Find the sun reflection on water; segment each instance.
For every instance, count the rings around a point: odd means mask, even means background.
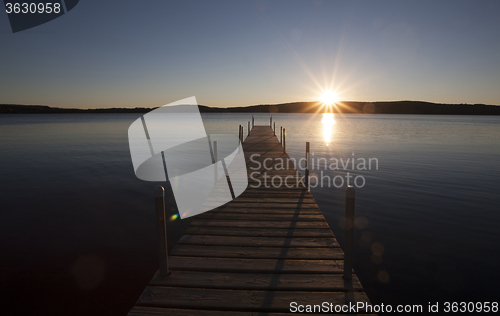
[[[327,147],[331,141],[332,135],[334,131],[334,126],[336,123],[333,113],[324,113],[322,117],[323,130],[323,134],[325,141]]]

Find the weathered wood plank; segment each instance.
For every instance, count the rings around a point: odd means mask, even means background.
[[[318,204],[307,204],[285,203],[271,203],[249,202],[245,202],[233,203],[231,202],[219,207],[220,208],[233,208],[231,207],[241,208],[245,207],[252,208],[271,208],[278,209],[282,208],[293,209],[315,209],[319,210]],[[207,207],[210,203],[206,203]]]
[[[309,204],[316,204],[316,201],[312,198],[303,198],[281,197],[271,197],[267,198],[261,197],[256,198],[252,197],[239,197],[235,199],[230,203],[252,203],[257,201],[260,203],[286,203]]]
[[[230,220],[247,221],[251,220],[264,221],[262,220],[271,221],[309,221],[324,222],[324,217],[320,214],[315,215],[305,214],[242,214],[223,212],[221,213],[211,212],[210,212],[200,214],[195,218],[199,219],[222,220]]]
[[[257,169],[258,165],[259,164],[255,164],[253,167],[252,164],[248,165],[248,172],[250,175],[252,174],[256,175],[268,173],[272,173],[272,175],[287,176],[287,175],[298,176],[302,177],[300,173],[299,173],[297,169],[286,169],[286,162],[285,161],[285,166],[275,163],[277,164],[266,164],[266,167],[261,167]],[[292,163],[291,166],[293,167]]]
[[[263,189],[267,188],[272,187],[272,183],[271,185],[268,181],[267,185],[264,181],[255,181],[251,179],[249,179],[248,182],[248,187],[258,189]],[[292,181],[288,181],[289,184],[290,185],[285,188],[290,189],[294,189],[292,188],[302,189],[304,188],[304,184],[293,184],[292,186]],[[276,186],[278,186],[278,183],[280,182],[276,182]]]
[[[261,169],[259,170],[247,170],[247,177],[253,180],[258,179],[262,181],[267,177],[267,183],[272,182],[272,179],[276,177],[275,182],[278,182],[280,177],[284,183],[285,178],[290,179],[287,181],[290,185],[294,182],[298,183],[303,177],[299,171],[295,170],[284,170],[280,171],[276,170],[271,170]],[[294,179],[292,182],[292,178]]]
[[[189,226],[186,230],[185,234],[198,235],[206,235],[229,236],[273,237],[319,237],[317,238],[326,237],[332,237],[333,234],[330,229],[326,228],[312,229],[302,228],[298,229],[288,228],[279,228],[275,229],[267,228],[244,228],[244,229],[232,227],[218,227],[196,226]]]
[[[362,291],[362,287],[356,275],[352,281],[345,281],[341,274],[259,274],[216,272],[184,271],[179,271],[173,270],[168,277],[161,277],[157,272],[149,284],[155,286],[188,287],[222,289],[257,290],[277,290],[300,291],[332,291],[337,292],[358,291]]]
[[[287,248],[290,247],[313,247],[317,248],[322,247],[339,247],[338,241],[334,238],[287,238],[265,237],[255,237],[217,236],[194,235],[183,235],[177,244],[207,245],[230,246],[259,246]]]
[[[304,188],[285,188],[287,187],[279,188],[275,188],[271,186],[272,187],[266,188],[257,188],[247,187],[246,191],[244,192],[249,193],[255,193],[274,194],[302,194],[305,196],[312,196],[312,194]]]
[[[364,292],[323,292],[289,291],[227,290],[213,289],[166,287],[148,286],[138,301],[136,305],[141,306],[162,307],[185,308],[227,310],[242,311],[271,312],[290,312],[290,303],[300,301],[300,304],[320,304],[325,301],[334,305],[344,305],[352,296],[355,302],[370,302]]]
[[[238,198],[251,198],[255,199],[266,198],[280,198],[280,197],[293,199],[298,200],[299,198],[310,199],[312,198],[308,195],[304,195],[300,193],[269,193],[271,192],[265,193],[252,192],[250,191],[245,191],[245,192],[241,194]]]
[[[266,247],[248,247],[226,246],[208,246],[200,245],[178,244],[171,250],[171,255],[182,256],[229,258],[249,258],[272,259],[301,259],[318,260],[339,259],[343,259],[343,251],[339,248],[288,248]]]
[[[304,192],[304,190],[294,190],[276,189],[276,190],[252,188],[248,187],[240,196],[251,197],[261,196],[266,197],[291,197],[296,198],[294,197],[314,198],[310,192]]]
[[[239,208],[237,209],[248,208],[256,209],[277,210],[284,209],[297,211],[306,210],[315,210],[321,212],[318,206],[313,204],[304,204],[300,205],[294,204],[286,204],[266,203],[271,205],[269,206],[261,205],[257,202],[255,203],[241,203],[237,204],[229,203],[215,208],[210,211],[217,211],[226,209],[230,209]]]
[[[294,229],[313,228],[329,228],[326,222],[307,222],[281,221],[237,221],[213,220],[209,220],[194,218],[190,225],[193,226],[218,227],[241,228],[290,228]]]
[[[249,259],[227,258],[205,258],[193,257],[169,256],[169,266],[171,270],[198,271],[212,271],[229,272],[252,273],[302,273],[300,274],[309,273],[314,274],[319,273],[326,274],[331,273],[335,274],[339,273],[343,273],[343,260],[318,260],[266,259]]]
[[[223,213],[240,214],[269,214],[278,215],[283,214],[292,215],[296,214],[311,215],[323,215],[319,209],[282,209],[260,208],[255,209],[251,208],[224,207],[224,208],[215,209],[203,214],[219,214]]]

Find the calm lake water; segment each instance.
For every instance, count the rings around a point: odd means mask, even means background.
[[[315,158],[342,159],[377,158],[379,168],[370,170],[325,170],[324,165],[313,172],[321,176],[350,175],[363,177],[366,185],[356,190],[355,270],[373,304],[423,304],[451,301],[480,302],[499,300],[500,218],[500,117],[471,116],[375,115],[345,115],[273,114],[274,121],[287,129],[287,149],[290,156],[298,159],[304,156],[305,142],[309,141]],[[0,255],[0,313],[15,315],[26,313],[42,315],[125,315],[137,299],[157,268],[155,216],[153,202],[153,189],[158,183],[139,181],[133,173],[127,137],[128,126],[141,114],[48,114],[44,115],[0,115],[1,170]],[[343,247],[344,188],[335,188],[324,183],[311,190],[335,235]],[[246,126],[252,114],[207,114],[203,117],[207,133],[238,133],[238,124]],[[189,219],[168,222],[169,249],[173,247],[189,223]],[[269,114],[254,114],[257,126],[269,124]]]

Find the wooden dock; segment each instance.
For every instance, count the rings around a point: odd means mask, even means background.
[[[243,144],[249,177],[249,186],[243,194],[224,206],[196,216],[168,257],[170,274],[163,278],[157,272],[128,315],[132,316],[141,315],[234,315],[239,316],[262,315],[281,315],[291,313],[291,301],[301,305],[320,305],[326,302],[341,306],[369,301],[355,273],[350,281],[343,280],[343,252],[323,216],[313,197],[300,182],[296,184],[297,170],[292,163],[287,170],[265,170],[263,165],[257,170],[258,164],[250,161],[250,155],[259,154],[253,159],[262,162],[269,157],[267,167],[288,158],[272,129],[267,126],[255,126]],[[295,187],[264,188],[264,177],[268,175],[267,184],[276,175],[284,178],[290,175],[288,183]],[[255,187],[259,182],[250,178],[253,172],[252,178],[261,180],[261,187]]]

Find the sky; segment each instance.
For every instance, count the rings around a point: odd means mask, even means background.
[[[319,100],[324,90],[333,90],[341,101],[377,101],[416,100],[443,103],[479,103],[500,105],[500,1],[246,1],[82,0],[74,9],[57,19],[26,31],[12,33],[7,15],[0,13],[0,103],[15,104],[37,104],[72,108],[155,107],[195,95],[199,104],[223,107]]]

